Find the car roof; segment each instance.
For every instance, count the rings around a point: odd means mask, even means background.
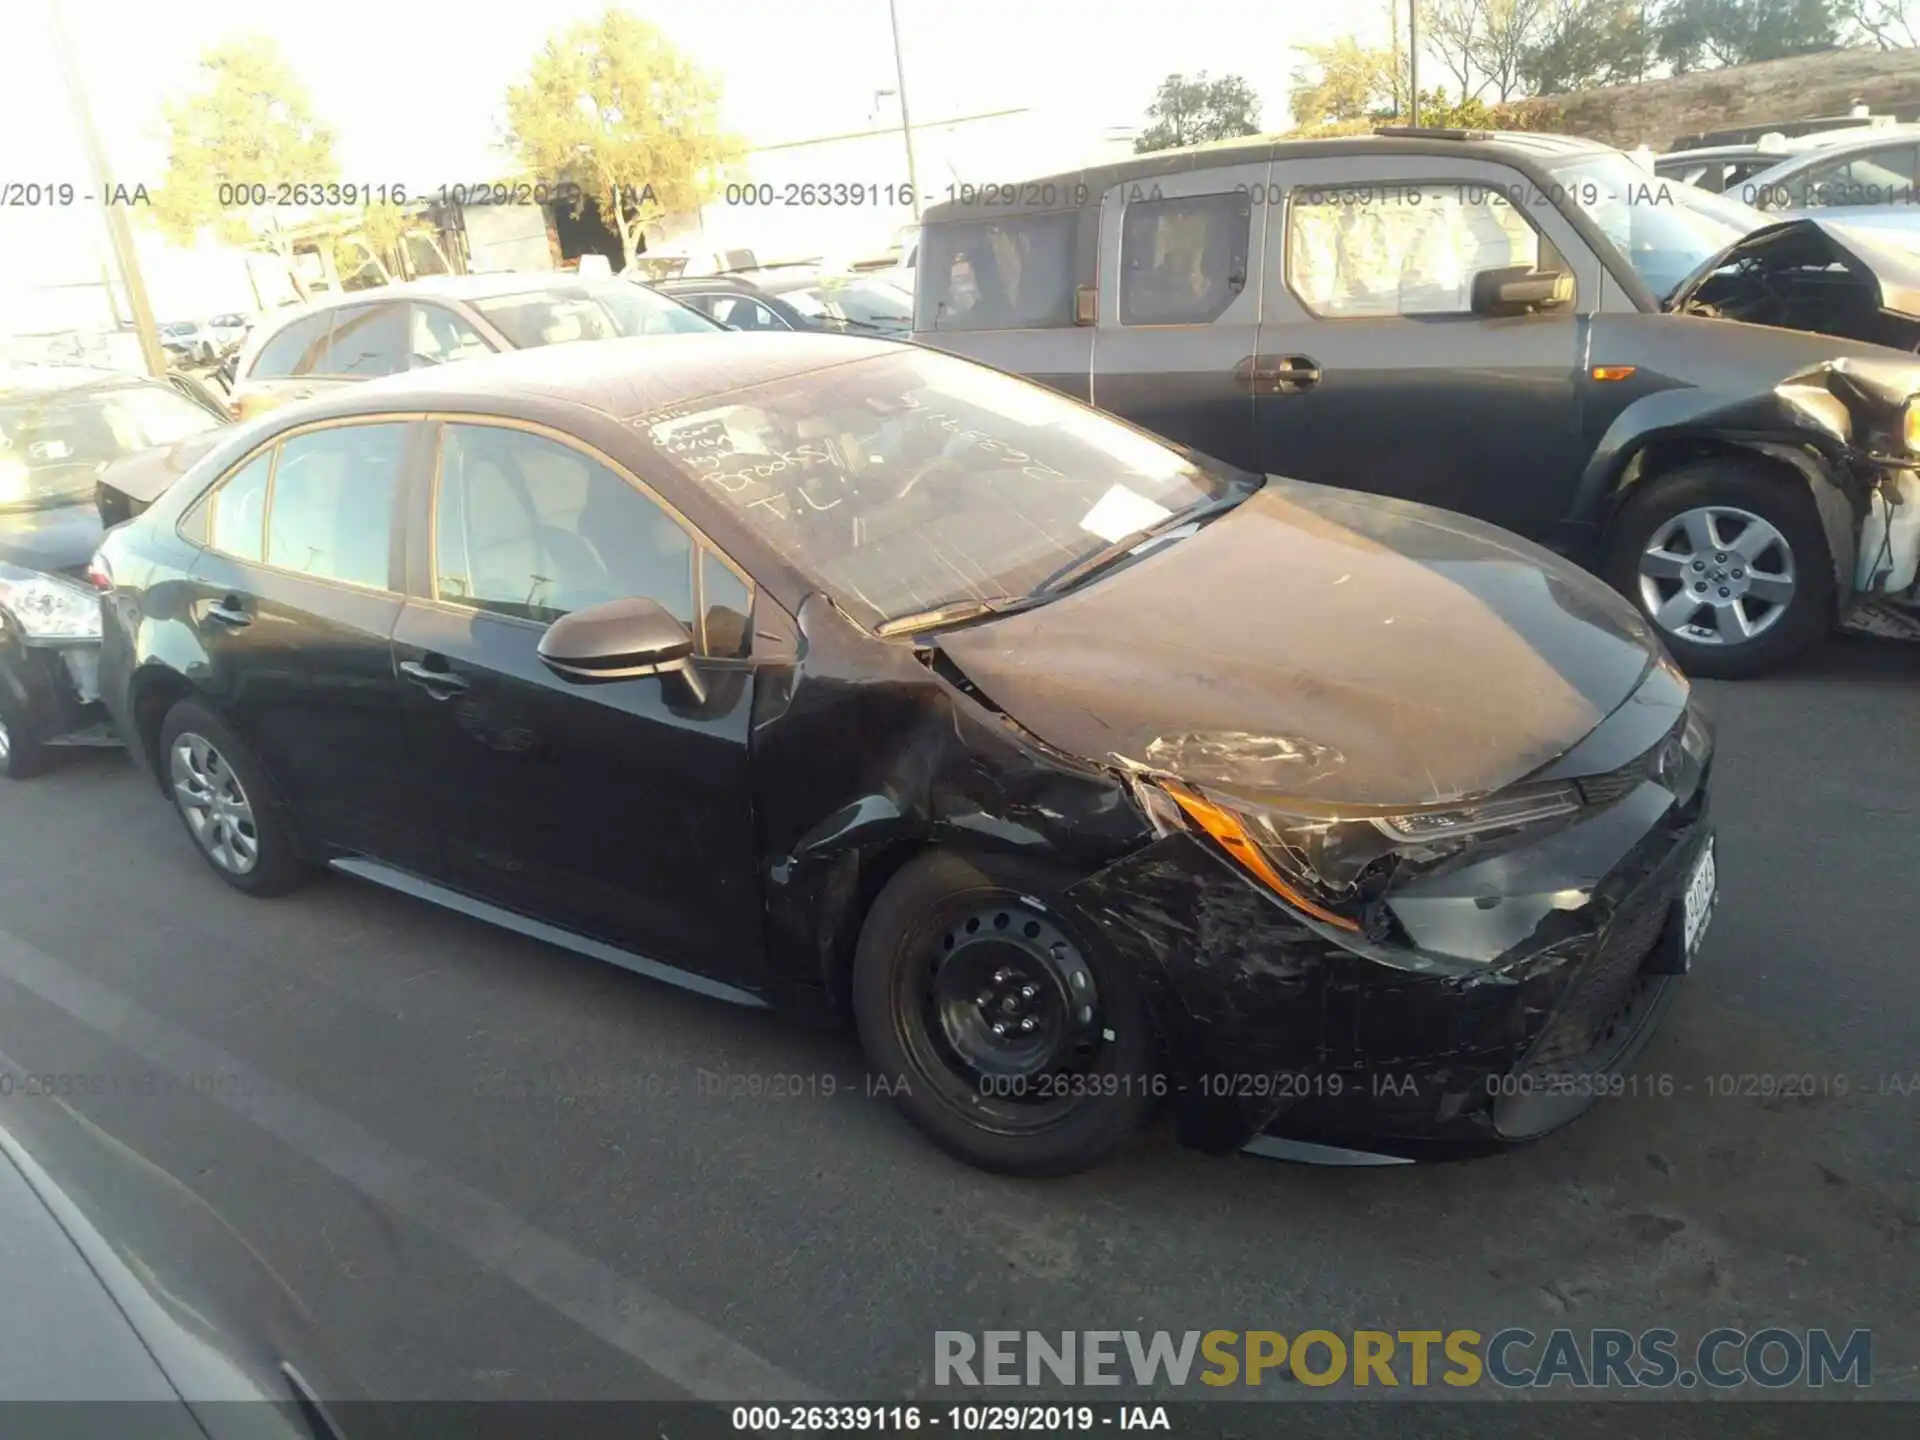
[[[1247,137],[1152,153],[1048,176],[1034,177],[1002,188],[1016,193],[1015,202],[998,205],[958,199],[927,207],[921,218],[921,225],[1001,214],[1079,209],[1082,198],[1091,200],[1114,186],[1230,164],[1270,160],[1346,159],[1386,155],[1410,155],[1508,160],[1523,158],[1537,164],[1573,155],[1618,152],[1600,142],[1573,136],[1528,132],[1503,132],[1385,127],[1373,134],[1307,140],[1268,135]],[[1033,196],[1043,203],[1026,203]]]
[[[582,278],[569,272],[517,271],[475,275],[435,276],[359,290],[329,293],[303,304],[274,310],[268,317],[275,325],[339,307],[418,298],[477,300],[545,290],[575,291],[624,283],[616,276]]]
[[[912,350],[900,342],[809,332],[737,332],[717,331],[580,342],[509,351],[368,381],[301,404],[302,416],[444,409],[489,413],[504,405],[551,402],[560,410],[585,408],[623,422],[670,405],[693,402],[741,389],[785,380],[859,359]]]
[[[1920,126],[1896,126],[1879,128],[1850,139],[1800,150],[1781,157],[1780,162],[1753,178],[1757,183],[1779,174],[1787,174],[1801,168],[1830,164],[1853,155],[1901,144],[1911,146],[1920,142]]]
[[[1777,147],[1765,147],[1755,144],[1743,144],[1707,147],[1669,152],[1655,157],[1655,165],[1717,160],[1784,157],[1789,153]]]
[[[24,366],[0,370],[0,399],[18,395],[41,395],[88,389],[116,388],[155,384],[152,378],[131,373],[78,366]]]
[[[721,290],[737,291],[741,293],[763,293],[761,286],[733,275],[718,275],[702,277],[673,277],[657,281],[636,282],[668,294]]]

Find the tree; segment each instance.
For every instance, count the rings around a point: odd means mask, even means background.
[[[1422,35],[1426,49],[1437,55],[1459,87],[1463,100],[1480,98],[1490,87],[1501,104],[1510,100],[1523,88],[1527,59],[1539,40],[1547,12],[1547,0],[1423,0]]]
[[[1834,0],[1672,0],[1660,13],[1656,34],[1656,52],[1677,74],[1720,66],[1740,65],[1837,48],[1839,39]]]
[[[540,182],[579,185],[620,235],[623,267],[640,251],[643,225],[664,215],[696,210],[718,190],[727,168],[740,158],[740,144],[718,125],[718,85],[652,25],[611,7],[597,21],[576,23],[549,38],[523,83],[510,87],[506,101],[508,141],[527,171]]]
[[[1135,153],[1145,153],[1259,133],[1259,101],[1249,84],[1238,75],[1227,75],[1211,81],[1204,70],[1190,77],[1175,72],[1162,81],[1146,112],[1150,124],[1135,138]]]
[[[1325,130],[1328,126],[1352,125],[1394,117],[1397,96],[1407,93],[1406,58],[1401,56],[1399,84],[1395,85],[1395,54],[1391,49],[1366,47],[1350,36],[1322,45],[1302,45],[1309,64],[1293,71],[1289,100],[1296,127]]]
[[[1852,38],[1869,41],[1883,50],[1920,47],[1920,27],[1916,24],[1914,0],[1835,0],[1835,15],[1845,24]]]
[[[325,184],[338,178],[331,132],[315,118],[308,94],[277,45],[263,36],[246,36],[224,42],[204,53],[199,61],[200,87],[185,99],[168,103],[163,111],[168,153],[167,169],[153,196],[148,216],[168,237],[189,244],[207,227],[229,242],[242,243],[255,237],[255,225],[248,208],[230,203],[237,185],[264,186],[269,199],[279,185]],[[291,260],[291,243],[267,210],[269,233],[283,259]]]
[[[1652,35],[1641,0],[1551,0],[1540,24],[1537,38],[1524,57],[1522,80],[1536,95],[1562,94],[1593,87],[1618,85],[1643,80],[1651,57]]]
[[[1475,56],[1486,0],[1420,0],[1420,32],[1424,49],[1438,57],[1459,88],[1463,98],[1475,98],[1485,89],[1485,81],[1475,84]]]

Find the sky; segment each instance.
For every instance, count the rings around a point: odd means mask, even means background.
[[[501,99],[553,30],[606,9],[607,0],[392,0],[379,8],[304,0],[218,0],[205,6],[148,0],[60,0],[116,180],[155,183],[164,169],[161,104],[192,84],[197,55],[226,36],[248,29],[276,39],[302,73],[319,117],[334,128],[342,179],[420,187],[489,177],[497,170]],[[1300,57],[1294,47],[1357,30],[1383,38],[1388,10],[1382,0],[1311,6],[1204,0],[1118,10],[1089,0],[897,0],[908,95],[915,123],[1011,107],[1045,108],[1093,136],[1110,126],[1139,126],[1158,81],[1174,71],[1241,74],[1260,93],[1267,128],[1285,128],[1288,80]],[[896,86],[887,0],[693,0],[616,0],[619,7],[656,23],[722,82],[724,122],[755,146],[898,122],[894,99],[875,96]],[[0,183],[33,179],[87,181],[87,168],[50,40],[47,0],[8,0],[0,6],[0,48],[8,83],[0,89]],[[98,216],[0,209],[0,258],[18,282],[24,273],[94,268],[84,230],[98,230]]]

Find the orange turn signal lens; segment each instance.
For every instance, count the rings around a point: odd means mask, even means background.
[[[1636,373],[1637,367],[1629,365],[1601,365],[1592,367],[1590,373],[1593,380],[1602,382],[1621,381],[1629,378]]]
[[[1361,928],[1357,923],[1328,910],[1305,897],[1282,876],[1236,816],[1184,786],[1171,782],[1162,782],[1163,786],[1190,819],[1222,846],[1231,856],[1290,905],[1315,918],[1341,929],[1358,932]]]

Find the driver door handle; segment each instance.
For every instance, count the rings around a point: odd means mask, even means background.
[[[242,629],[252,624],[252,618],[237,595],[229,594],[220,601],[207,607],[204,614],[207,619],[230,629]]]
[[[1235,365],[1235,378],[1238,388],[1253,394],[1292,394],[1309,390],[1320,382],[1322,373],[1317,361],[1308,356],[1295,354],[1280,356],[1247,356]]]
[[[425,690],[434,700],[445,700],[464,692],[469,688],[469,682],[443,668],[438,668],[416,661],[401,662],[398,668],[403,677]]]

